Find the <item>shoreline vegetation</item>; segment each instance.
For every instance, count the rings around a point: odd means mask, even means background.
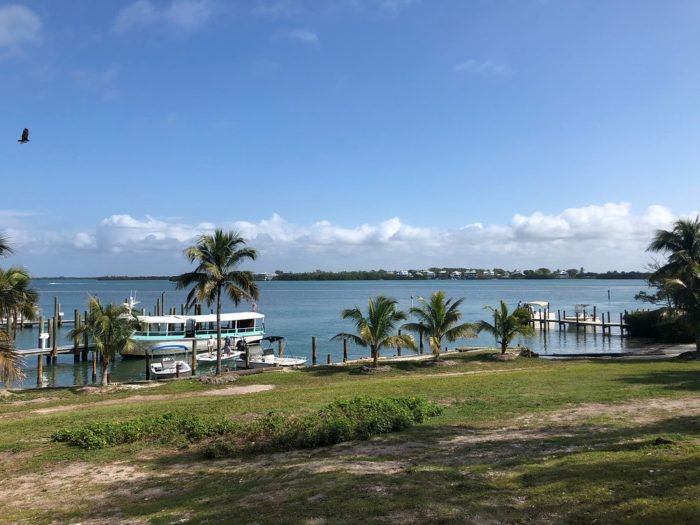
[[[590,272],[583,269],[553,270],[542,268],[531,270],[473,269],[453,267],[432,267],[427,270],[363,270],[333,271],[317,270],[309,272],[289,272],[278,270],[273,273],[253,273],[254,280],[309,281],[365,280],[466,280],[513,279],[517,280],[558,279],[618,279],[647,280],[652,272],[644,271],[620,271]],[[141,280],[157,280],[176,281],[178,276],[153,275],[149,276],[110,275],[94,277],[66,276],[50,277],[37,277],[37,279],[53,279],[57,280],[78,279],[88,279],[102,281]]]

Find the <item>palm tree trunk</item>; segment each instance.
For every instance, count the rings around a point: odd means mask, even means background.
[[[378,348],[377,348],[374,346],[372,346],[373,366],[375,368],[379,367],[378,366]]]
[[[103,357],[102,376],[101,381],[101,385],[104,386],[108,386],[109,382],[109,365],[110,363],[108,359],[104,358],[104,355]]]
[[[501,354],[505,354],[507,350],[508,341],[505,338],[501,340]]]
[[[696,352],[700,357],[700,333],[699,331],[696,337]]]
[[[216,375],[220,375],[222,367],[221,366],[221,295],[222,285],[217,285],[217,308],[216,312],[217,318],[216,322],[217,328],[217,358]]]

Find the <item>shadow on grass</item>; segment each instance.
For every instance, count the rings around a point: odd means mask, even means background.
[[[490,521],[528,523],[693,523],[699,509],[700,451],[694,443],[700,433],[698,417],[680,416],[641,425],[608,428],[585,425],[570,425],[525,429],[484,429],[427,425],[367,441],[286,453],[247,455],[226,460],[201,460],[197,446],[143,461],[155,475],[149,479],[129,481],[129,494],[119,493],[120,483],[106,484],[103,494],[116,494],[110,506],[95,506],[89,509],[92,519],[124,518],[147,519],[153,523],[171,523],[187,517],[192,523],[301,523],[315,521],[326,523],[482,523]],[[75,519],[75,510],[62,516],[59,509],[50,516],[59,522]],[[673,443],[656,447],[653,440],[663,435]]]
[[[696,392],[700,390],[700,371],[696,370],[664,370],[662,371],[651,371],[642,375],[630,376],[621,377],[617,380],[629,384],[637,384],[661,386],[671,390],[679,390]]]

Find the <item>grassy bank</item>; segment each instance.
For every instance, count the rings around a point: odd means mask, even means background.
[[[454,366],[427,367],[415,362],[393,363],[388,373],[366,375],[358,367],[334,367],[246,376],[233,385],[212,386],[193,381],[174,382],[150,388],[99,394],[71,390],[23,392],[0,400],[0,476],[4,497],[0,503],[0,523],[352,523],[695,523],[700,509],[700,362],[648,361],[563,362],[521,358],[512,362],[496,362],[486,353],[451,356]],[[204,459],[206,442],[170,444],[143,440],[93,451],[50,441],[54,431],[99,421],[121,421],[173,412],[219,416],[235,421],[248,421],[271,411],[297,416],[314,413],[333,401],[359,395],[377,397],[416,396],[442,405],[443,413],[407,430],[338,445],[279,453],[251,453],[223,460]]]

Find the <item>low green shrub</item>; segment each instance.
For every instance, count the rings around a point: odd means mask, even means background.
[[[181,441],[195,442],[211,436],[233,433],[236,427],[232,421],[221,418],[212,418],[189,414],[184,414],[173,412],[169,412],[156,416],[151,416],[124,421],[97,422],[71,429],[60,429],[51,436],[54,441],[63,442],[86,449],[97,449],[121,444],[147,440],[169,443]]]
[[[236,446],[228,440],[221,439],[215,440],[206,448],[205,453],[208,457],[217,458],[230,456],[245,451],[277,451],[324,446],[355,439],[367,439],[374,435],[403,430],[430,417],[438,415],[442,412],[442,408],[435,404],[419,398],[409,397],[382,399],[367,397],[358,397],[347,400],[339,400],[330,404],[317,413],[303,416],[287,416],[276,413],[269,413],[245,425],[238,434],[241,445]]]

